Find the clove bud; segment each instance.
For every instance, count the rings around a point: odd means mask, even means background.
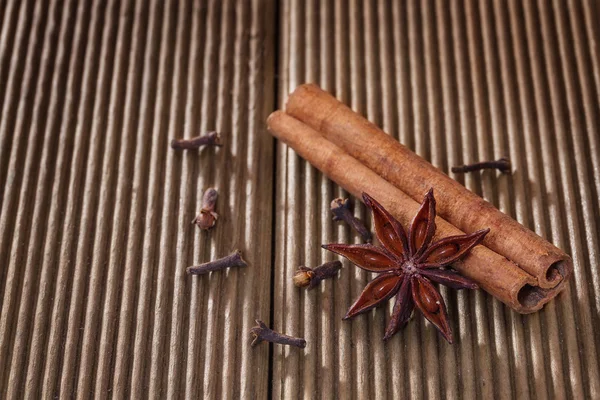
[[[305,287],[309,290],[314,288],[324,279],[335,277],[342,266],[342,264],[338,259],[324,264],[313,269],[308,267],[302,266],[297,270],[293,277],[294,285],[298,287]]]
[[[210,131],[205,135],[196,137],[189,139],[173,139],[171,142],[171,147],[174,149],[183,149],[190,150],[197,149],[203,146],[222,146],[220,135],[214,131]]]
[[[256,326],[251,329],[251,334],[255,337],[251,344],[252,348],[263,341],[264,341],[303,348],[307,347],[306,346],[306,341],[302,338],[298,338],[282,334],[274,331],[268,327],[266,325],[263,321],[257,319],[256,322],[259,326]]]
[[[496,160],[490,161],[486,161],[470,164],[459,166],[452,167],[451,170],[454,173],[464,173],[476,171],[486,169],[498,169],[502,173],[511,173],[511,161],[507,158],[503,157],[503,158]]]
[[[227,268],[236,267],[246,267],[247,265],[246,261],[242,259],[241,253],[238,249],[232,254],[217,260],[212,261],[196,266],[192,266],[187,268],[187,273],[197,275],[205,274],[210,272],[222,270]]]
[[[200,229],[207,230],[211,229],[215,225],[218,218],[218,214],[214,211],[216,202],[218,197],[218,192],[214,188],[210,188],[205,191],[203,196],[202,203],[202,207],[199,213],[196,217],[192,222],[192,224],[196,224]]]
[[[334,215],[333,220],[336,221],[343,220],[353,228],[362,238],[366,243],[371,243],[372,239],[371,233],[365,226],[362,222],[351,213],[348,199],[335,198],[331,203],[330,206],[331,211]]]

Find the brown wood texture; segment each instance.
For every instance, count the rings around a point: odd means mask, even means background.
[[[266,118],[274,104],[274,2],[166,2],[161,1],[15,2],[4,4],[2,28],[2,112],[0,170],[2,193],[0,253],[1,298],[0,341],[0,398],[143,397],[157,398],[202,397],[266,397],[268,393],[269,346],[251,349],[247,333],[257,318],[270,319],[273,139],[263,134]],[[197,277],[186,275],[185,267],[229,254],[238,247],[249,264],[248,268]],[[192,137],[211,129],[221,131],[226,147],[195,152],[174,152],[168,145],[173,137]],[[190,224],[200,206],[202,193],[210,185],[221,193],[216,207],[222,218],[208,235]]]
[[[291,0],[122,0],[0,0],[0,398],[416,398],[600,398],[600,261],[598,231],[600,223],[600,29],[597,23],[600,6],[595,0],[437,0],[433,1]],[[299,265],[312,267],[337,258],[321,249],[321,243],[360,241],[348,227],[331,221],[330,200],[346,194],[265,131],[266,115],[284,105],[288,93],[303,82],[315,82],[446,172],[454,165],[509,156],[515,172],[508,176],[492,171],[453,177],[574,257],[575,273],[566,291],[534,315],[519,315],[483,292],[456,292],[443,289],[455,334],[455,345],[449,345],[417,314],[405,329],[387,343],[381,341],[390,306],[349,321],[340,320],[370,277],[345,260],[339,277],[306,292],[293,286],[291,278]],[[258,317],[277,331],[307,339],[305,350],[261,344],[252,349],[249,331]],[[186,276],[186,267],[229,254],[239,247],[249,267],[202,276]],[[217,227],[206,234],[189,223],[199,210],[203,191],[212,185],[219,190]],[[169,148],[171,138],[192,137],[213,129],[222,132],[224,147],[177,153]],[[363,206],[356,206],[355,215],[371,222]]]
[[[286,147],[279,144],[276,217],[275,327],[303,333],[309,343],[303,355],[274,348],[273,397],[311,397],[314,393],[345,398],[597,398],[600,394],[597,329],[599,320],[598,209],[599,118],[598,29],[594,21],[599,9],[596,2],[444,1],[383,2],[333,1],[284,2],[281,13],[279,108],[284,107],[286,95],[302,82],[315,82],[443,170],[467,162],[510,156],[516,171],[512,176],[499,176],[495,171],[456,177],[468,187],[574,256],[575,274],[568,289],[540,312],[527,316],[518,315],[480,291],[474,293],[445,291],[458,344],[448,345],[422,317],[414,318],[405,330],[385,345],[381,340],[390,307],[348,322],[339,320],[370,278],[361,270],[345,262],[339,279],[323,285],[318,292],[298,293],[289,282],[296,264],[316,265],[332,255],[314,250],[323,242],[355,242],[359,239],[344,226],[329,222],[328,203],[333,197],[345,195]],[[362,218],[368,217],[362,206],[355,213]]]

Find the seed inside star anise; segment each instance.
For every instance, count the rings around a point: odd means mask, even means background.
[[[395,295],[396,299],[391,318],[386,329],[384,340],[388,339],[406,325],[415,307],[434,325],[448,342],[452,343],[453,338],[444,301],[438,290],[431,282],[439,283],[455,289],[477,289],[476,283],[448,267],[453,263],[463,258],[478,244],[483,240],[489,229],[481,230],[470,234],[448,237],[431,243],[436,229],[435,220],[435,200],[431,188],[423,201],[406,234],[401,224],[375,200],[367,194],[363,193],[364,202],[373,212],[375,231],[381,245],[361,244],[350,245],[340,244],[323,245],[323,248],[344,256],[364,270],[379,273],[377,277],[368,283],[360,296],[348,311],[344,319],[349,319],[382,304]]]

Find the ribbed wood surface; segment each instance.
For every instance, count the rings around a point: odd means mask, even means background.
[[[2,5],[0,69],[2,110],[0,133],[0,302],[0,398],[97,398],[266,397],[268,392],[268,346],[250,350],[247,332],[257,318],[270,319],[273,139],[264,134],[265,120],[274,103],[274,3],[268,1],[238,2],[231,1],[187,2],[148,1],[9,1]],[[230,254],[236,247],[243,252],[249,268],[193,278],[185,273],[185,267]],[[222,216],[215,229],[206,235],[190,224],[200,206],[202,192],[213,185],[220,193],[217,210]],[[178,154],[169,148],[170,138],[195,136],[211,129],[221,131],[226,147]]]
[[[369,279],[368,274],[346,261],[338,279],[324,284],[314,292],[295,291],[290,279],[296,265],[314,266],[333,257],[318,247],[327,242],[361,242],[347,227],[330,222],[329,201],[345,194],[281,143],[277,155],[274,327],[304,335],[309,343],[304,354],[278,347],[274,348],[273,397],[371,398],[599,398],[600,292],[598,245],[600,171],[598,22],[598,2],[534,1],[295,1],[289,0],[281,6],[279,54],[279,107],[284,107],[287,94],[301,83],[314,81],[446,172],[453,165],[510,156],[515,172],[511,177],[488,171],[454,178],[574,256],[575,274],[568,289],[542,311],[528,316],[519,315],[484,293],[444,291],[458,343],[449,346],[421,316],[414,317],[406,329],[387,343],[381,341],[390,306],[349,322],[340,320]],[[361,205],[354,212],[361,218],[369,218]]]
[[[0,398],[355,398],[600,398],[600,263],[598,230],[600,226],[600,51],[599,4],[594,1],[452,1],[266,0],[237,1],[0,0]],[[287,93],[303,82],[316,82],[446,172],[454,165],[509,155],[516,171],[510,177],[491,172],[454,177],[573,256],[576,271],[568,289],[539,313],[519,316],[483,292],[444,291],[457,341],[451,347],[419,315],[387,344],[381,340],[390,307],[350,321],[340,320],[370,276],[346,261],[339,277],[308,293],[292,286],[291,276],[299,265],[313,266],[336,258],[320,249],[321,243],[360,241],[346,226],[331,221],[329,202],[344,193],[264,130],[268,112],[284,105]],[[263,344],[251,349],[249,333],[258,317],[279,331],[307,338],[305,350]],[[200,277],[186,276],[185,267],[230,254],[240,248],[249,267]],[[190,224],[200,206],[203,190],[212,186],[219,190],[217,228],[205,234]],[[195,136],[212,129],[222,132],[224,148],[178,153],[169,148],[170,138]],[[363,206],[355,207],[356,216],[371,221]]]

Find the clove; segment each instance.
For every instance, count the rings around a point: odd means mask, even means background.
[[[171,142],[171,147],[174,149],[185,149],[190,150],[197,149],[203,146],[222,146],[220,135],[214,131],[210,131],[205,135],[196,137],[189,139],[173,139]]]
[[[466,173],[486,169],[498,169],[502,173],[511,173],[511,161],[507,158],[504,157],[497,160],[490,161],[486,161],[470,164],[459,166],[452,167],[451,170],[454,173]]]
[[[335,277],[342,266],[342,264],[338,259],[324,264],[313,269],[309,267],[301,266],[296,272],[293,277],[294,285],[298,287],[305,287],[309,290],[314,288],[324,279]]]
[[[276,332],[271,329],[262,321],[257,319],[256,322],[259,325],[251,328],[251,334],[255,337],[251,344],[252,348],[263,341],[264,341],[303,348],[307,347],[306,346],[306,341],[302,338],[298,338],[286,335]]]
[[[334,215],[333,220],[336,221],[343,220],[348,224],[356,231],[357,231],[364,241],[371,244],[372,238],[371,233],[359,219],[354,216],[350,210],[349,200],[347,199],[336,198],[331,202],[330,207],[331,211]]]
[[[211,229],[215,225],[217,220],[219,216],[215,211],[215,206],[218,196],[218,192],[213,188],[208,188],[204,193],[202,201],[202,207],[199,213],[192,222],[192,224],[196,224],[200,229],[207,230]]]
[[[246,261],[242,259],[241,253],[238,249],[232,254],[217,260],[212,261],[196,266],[192,266],[187,268],[187,273],[197,275],[206,274],[210,272],[222,270],[227,268],[236,267],[246,267],[247,265]]]

